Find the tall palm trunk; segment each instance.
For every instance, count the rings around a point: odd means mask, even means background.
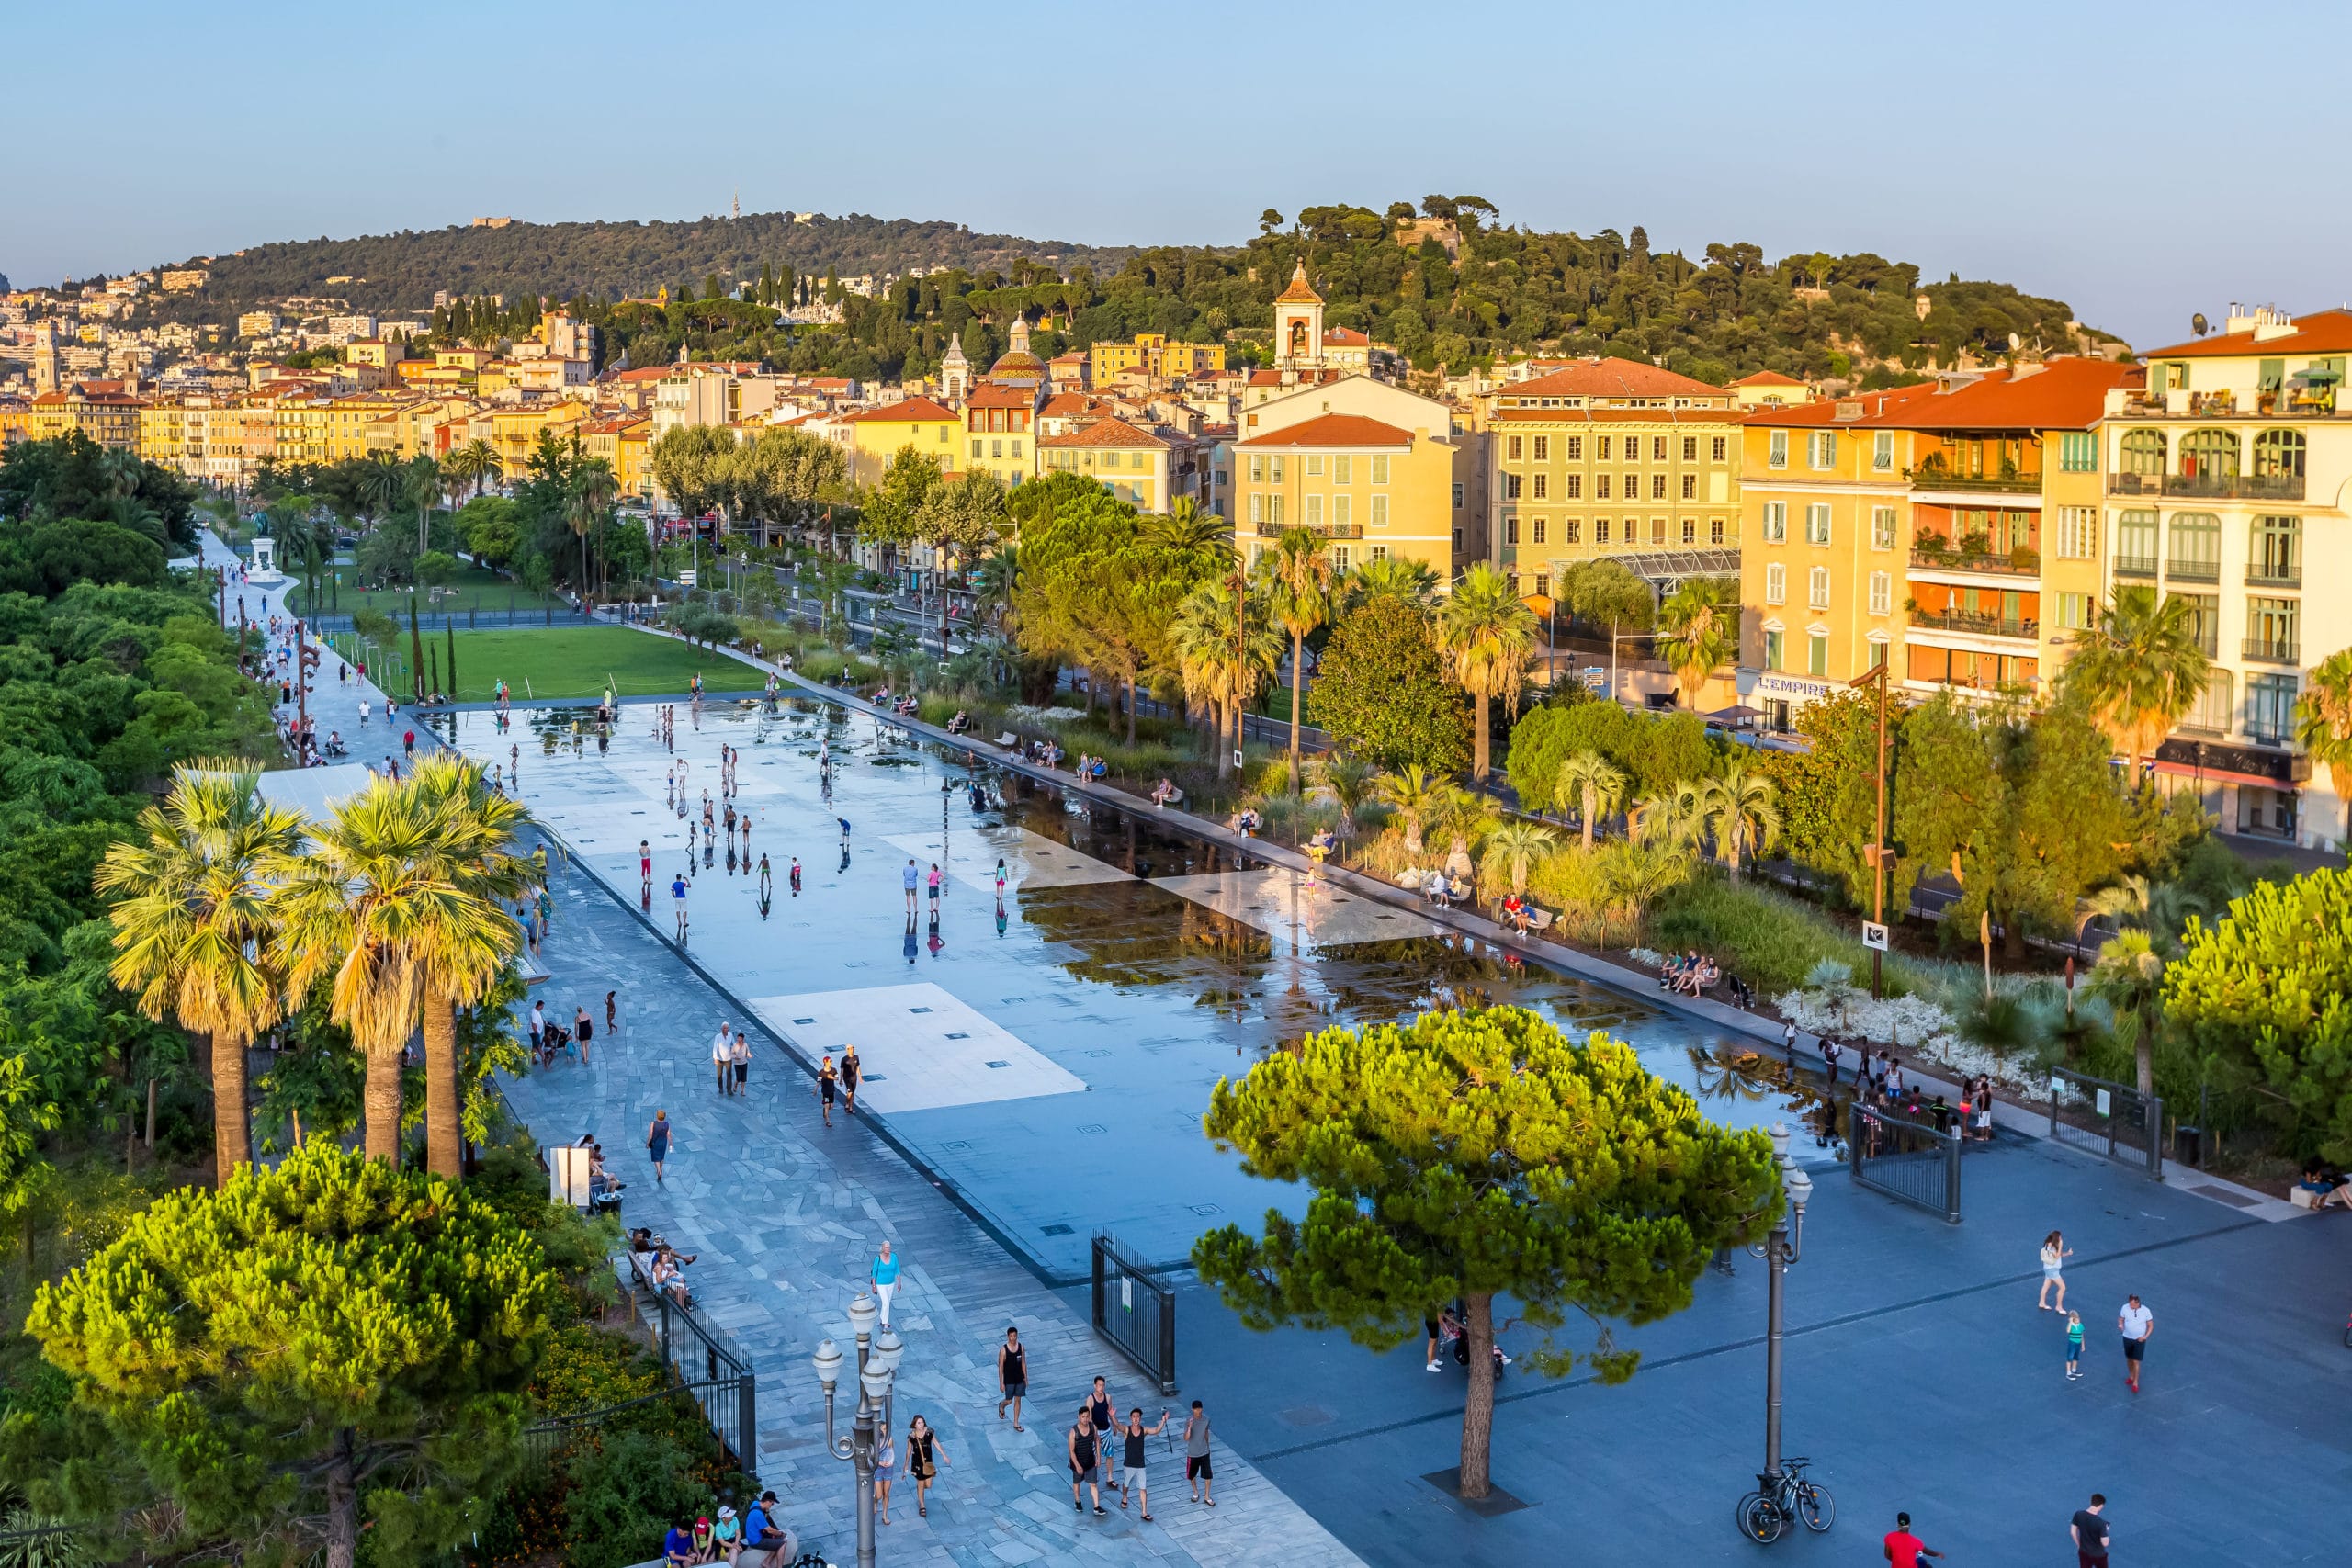
[[[1598,792],[1589,784],[1580,791],[1582,848],[1588,854],[1593,850],[1598,803]]]
[[[1472,688],[1470,694],[1474,708],[1474,787],[1483,789],[1487,783],[1489,768],[1489,728],[1488,699],[1485,694]]]
[[[1300,744],[1301,704],[1304,682],[1303,635],[1294,631],[1293,637],[1290,732],[1289,737],[1289,782],[1291,794],[1299,794],[1301,777]]]
[[[1459,1495],[1467,1499],[1484,1499],[1490,1491],[1490,1457],[1494,1408],[1492,1294],[1472,1294],[1465,1296],[1464,1320],[1469,1364],[1460,1455]]]
[[[251,1161],[246,1057],[244,1042],[217,1034],[210,1041],[215,1132],[215,1190],[224,1185],[236,1168]]]
[[[370,1049],[367,1055],[363,1096],[365,1113],[364,1146],[367,1156],[397,1167],[399,1160],[402,1100],[402,1048],[397,1044],[386,1049]]]
[[[429,990],[424,999],[423,1028],[426,1064],[427,1169],[453,1183],[463,1180],[463,1138],[460,1118],[454,1002],[443,992]]]

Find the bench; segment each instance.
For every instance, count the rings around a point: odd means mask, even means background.
[[[1539,934],[1546,931],[1555,919],[1555,913],[1529,904],[1525,908],[1530,933]]]
[[[1018,736],[1013,732],[1008,730],[996,739],[994,742],[999,748],[1010,750],[1018,748],[1020,743]]]

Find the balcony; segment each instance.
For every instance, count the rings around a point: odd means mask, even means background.
[[[1295,528],[1302,528],[1320,537],[1329,539],[1358,539],[1363,537],[1362,525],[1353,524],[1325,525],[1261,522],[1251,525],[1259,537],[1275,538]]]
[[[1913,570],[1982,573],[2010,577],[2037,576],[2041,569],[2038,551],[2022,547],[2002,555],[1963,548],[1921,547],[1916,542],[1909,558]]]
[[[2179,408],[2172,407],[2164,394],[2125,393],[2116,412],[2121,417],[2136,419],[2185,418],[2331,418],[2352,413],[2352,400],[2339,398],[2335,386],[2321,383],[2256,393],[2250,400],[2226,392],[2185,394]]]
[[[2165,577],[2168,581],[2179,583],[2214,583],[2220,581],[2220,570],[2218,563],[2213,561],[2176,559],[2167,561],[2165,570]]]
[[[2256,562],[2249,565],[2245,581],[2247,587],[2300,588],[2301,580],[2299,565],[2281,566],[2277,564]]]
[[[2291,665],[2299,665],[2299,645],[2296,641],[2276,637],[2249,637],[2243,640],[2242,656],[2245,661]]]
[[[2039,495],[2041,486],[2041,474],[2007,473],[1990,475],[1965,475],[1930,466],[1923,466],[1905,472],[1915,491],[1945,491],[1967,493]]]
[[[2008,618],[1995,615],[1960,611],[1933,612],[1914,610],[1908,617],[1911,627],[2031,640],[2039,639],[2039,620],[2028,618]]]
[[[2123,556],[2120,555],[2114,558],[2114,572],[2118,577],[2137,577],[2154,579],[2158,573],[2158,561],[2154,557]]]
[[[2229,499],[2298,502],[2305,499],[2305,478],[2301,475],[2154,475],[2123,473],[2109,475],[2108,492],[2110,496],[2190,499]]]

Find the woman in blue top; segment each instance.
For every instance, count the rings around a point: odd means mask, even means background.
[[[887,1239],[882,1242],[870,1273],[879,1306],[880,1327],[889,1328],[893,1297],[899,1279],[899,1266],[894,1256],[891,1243]]]

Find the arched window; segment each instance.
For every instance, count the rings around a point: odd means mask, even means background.
[[[2207,582],[2218,581],[2222,527],[2218,515],[2208,513],[2177,513],[2167,518],[2167,557],[2165,572],[2168,580]]]
[[[2165,473],[2165,437],[2161,432],[2151,430],[2136,430],[2124,434],[2120,446],[2122,471],[2127,474],[2157,477]]]
[[[2262,478],[2301,478],[2305,477],[2306,439],[2302,433],[2293,430],[2266,430],[2256,434],[2253,446],[2253,474]]]
[[[2224,429],[2207,428],[2190,432],[2182,438],[2179,450],[2181,477],[2201,479],[2235,478],[2239,472],[2239,445],[2234,433]]]

